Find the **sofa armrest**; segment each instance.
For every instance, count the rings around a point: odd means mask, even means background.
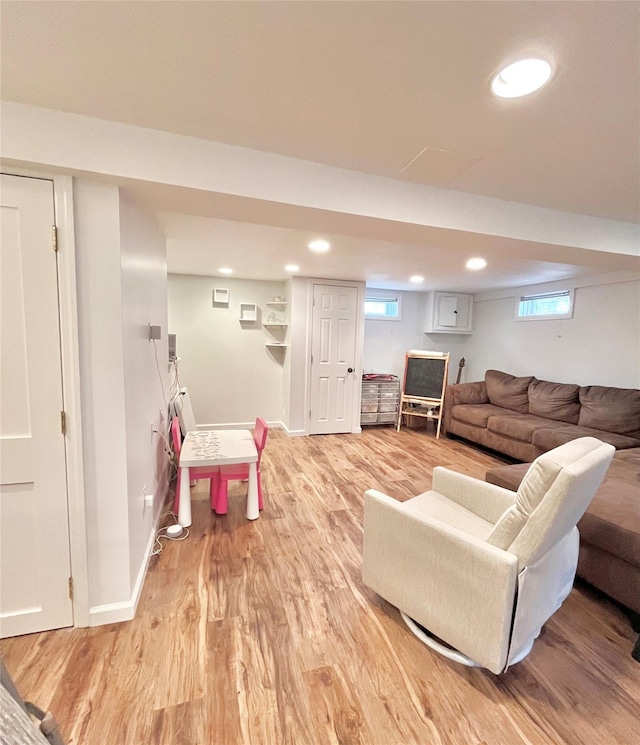
[[[504,511],[513,505],[516,500],[516,493],[503,488],[439,466],[433,469],[432,489],[462,506],[488,522],[495,524]]]
[[[449,430],[449,424],[451,416],[451,411],[454,406],[462,404],[485,404],[489,402],[485,381],[478,381],[461,384],[453,384],[446,387],[445,393],[443,417],[443,422],[445,430]]]
[[[365,495],[363,582],[393,605],[467,656],[496,673],[501,672],[506,663],[518,570],[516,557],[376,491],[370,490]]]

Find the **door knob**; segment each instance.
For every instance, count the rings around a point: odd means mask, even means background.
[[[354,369],[351,367],[350,366],[347,370],[348,373],[350,373],[354,372]]]

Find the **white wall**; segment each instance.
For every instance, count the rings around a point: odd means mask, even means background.
[[[423,349],[425,341],[424,328],[425,293],[413,292],[398,292],[397,294],[401,299],[401,320],[391,320],[365,319],[363,362],[363,373],[390,373],[402,378],[404,373],[405,353],[412,349]],[[367,297],[373,293],[368,290]]]
[[[573,318],[561,320],[515,321],[516,298],[533,291],[544,292],[544,285],[515,288],[509,293],[500,293],[500,297],[476,298],[474,309],[474,332],[462,349],[469,365],[467,380],[482,380],[486,369],[494,368],[516,375],[534,375],[538,378],[558,382],[640,388],[640,280],[631,279],[603,284],[593,284],[575,287]],[[558,282],[548,289],[559,289]]]
[[[125,433],[125,396],[120,249],[119,194],[117,187],[83,180],[74,180],[74,203],[79,329],[80,366],[87,535],[89,598],[90,608],[130,600],[130,577],[127,490],[127,455]]]
[[[401,292],[401,320],[393,321],[370,319],[365,319],[363,372],[390,373],[403,378],[406,352],[412,349],[422,349],[450,353],[449,382],[455,382],[459,361],[463,354],[464,345],[469,337],[465,335],[447,334],[424,334],[427,292]]]
[[[289,314],[288,347],[284,363],[283,380],[283,397],[284,401],[283,424],[290,435],[301,435],[307,433],[309,420],[308,415],[309,406],[307,381],[309,373],[308,364],[310,356],[311,340],[309,327],[311,323],[310,302],[310,285],[306,278],[294,277],[287,282],[287,296],[289,300]]]
[[[124,361],[127,479],[130,571],[130,584],[133,592],[146,563],[148,544],[163,505],[168,486],[167,459],[161,436],[151,434],[151,424],[166,436],[168,432],[167,414],[169,391],[167,322],[167,281],[166,240],[153,217],[137,208],[122,192],[120,198],[120,255],[122,298],[122,326]],[[154,342],[149,341],[149,323],[161,326],[161,339]],[[154,508],[144,507],[144,492],[155,495]]]
[[[158,344],[161,375],[168,392],[166,320],[166,255],[164,238],[153,219],[122,198],[117,187],[81,179],[74,179],[74,214],[76,247],[81,399],[82,410],[90,621],[91,625],[132,618],[146,567],[146,549],[166,493],[165,458],[157,437],[151,438],[151,423],[159,424],[160,411],[165,409],[153,348],[148,339],[148,322],[163,326],[163,338]],[[148,493],[156,493],[155,511],[143,507],[142,489],[146,484]]]
[[[206,427],[228,425],[252,426],[258,415],[270,422],[281,422],[283,417],[283,367],[288,350],[271,351],[264,346],[270,335],[262,326],[272,309],[265,305],[277,296],[286,297],[285,283],[170,274],[168,284],[169,312],[169,333],[176,333],[180,385],[188,387],[197,425]],[[258,321],[254,324],[240,323],[240,303],[256,303],[259,307]],[[215,287],[230,289],[230,301],[228,306],[213,307],[212,294]]]

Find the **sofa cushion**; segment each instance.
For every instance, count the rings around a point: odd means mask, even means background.
[[[510,416],[498,415],[492,416],[488,419],[487,426],[490,431],[508,438],[526,442],[532,442],[532,435],[537,429],[553,427],[557,425],[551,420],[529,415],[520,415],[514,412]]]
[[[531,383],[528,390],[529,408],[529,413],[536,416],[572,424],[578,424],[580,409],[579,395],[580,389],[579,385],[557,383],[534,379]]]
[[[587,511],[578,524],[582,541],[593,544],[640,568],[640,487],[625,483],[616,478],[607,478],[599,488]]]
[[[552,449],[572,440],[582,437],[595,437],[603,442],[611,444],[617,449],[640,447],[640,439],[633,438],[596,429],[573,425],[559,425],[548,429],[543,428],[534,430],[531,441],[534,445],[546,451]]]
[[[640,439],[640,390],[615,388],[599,386],[581,387],[579,395],[581,406],[578,424],[583,427],[589,427],[632,437]]]
[[[490,404],[461,404],[453,407],[451,411],[451,417],[456,420],[464,423],[479,427],[486,428],[488,419],[493,416],[500,415],[506,418],[510,415],[517,416],[517,412],[513,412]]]
[[[534,380],[534,376],[516,377],[497,370],[487,370],[485,374],[485,381],[488,397],[491,404],[510,410],[525,414],[529,412],[528,390],[530,383]]]

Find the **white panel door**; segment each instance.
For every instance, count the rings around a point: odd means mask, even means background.
[[[354,367],[356,357],[355,350],[357,303],[357,288],[315,284],[313,296],[312,340],[310,434],[346,433],[352,431],[354,383],[356,379]]]
[[[0,314],[0,636],[4,637],[66,626],[73,624],[72,605],[69,595],[70,557],[64,437],[61,428],[61,412],[63,408],[56,255],[52,247],[52,227],[55,223],[52,181],[1,175]]]

